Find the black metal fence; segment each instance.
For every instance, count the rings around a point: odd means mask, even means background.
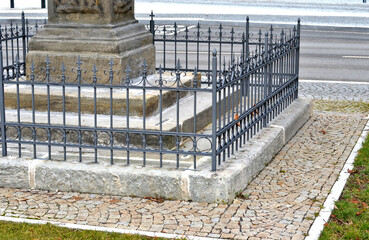
[[[3,27],[0,23],[0,43],[2,48],[3,54],[2,62],[4,71],[4,78],[14,78],[15,72],[15,68],[17,60],[16,58],[18,57],[19,66],[22,75],[25,75],[25,66],[26,54],[28,50],[28,42],[31,37],[45,24],[46,20],[40,25],[37,21],[34,25],[31,25],[25,17],[24,13],[22,12],[20,20],[20,23],[16,23],[4,24]]]
[[[161,167],[172,165],[177,168],[197,168],[203,157],[211,157],[211,167],[213,171],[274,118],[298,96],[299,49],[300,43],[300,22],[287,35],[283,30],[279,35],[275,35],[272,28],[262,36],[261,30],[254,41],[251,37],[248,18],[245,25],[246,32],[236,36],[233,29],[226,35],[221,25],[214,37],[209,27],[207,37],[203,38],[199,23],[194,29],[194,33],[187,27],[179,28],[177,24],[173,25],[169,33],[168,26],[155,26],[153,18],[150,27],[155,45],[162,45],[162,58],[156,75],[150,75],[144,62],[138,79],[130,79],[131,72],[128,65],[123,79],[122,74],[113,70],[113,62],[107,63],[107,69],[82,69],[82,63],[79,59],[74,72],[62,66],[54,66],[50,59],[45,59],[46,67],[42,72],[33,66],[25,66],[25,50],[21,56],[6,62],[9,56],[20,56],[18,52],[21,46],[26,46],[29,35],[24,29],[25,21],[21,31],[10,38],[1,34],[0,65],[0,101],[2,155],[6,157],[10,146],[17,151],[19,158],[30,153],[32,158],[42,158],[66,161],[73,158],[77,161],[94,163],[106,161],[111,164],[120,164],[127,165],[137,161],[144,166],[151,164]],[[10,41],[15,41],[15,48],[3,47]],[[61,70],[62,74],[55,76],[55,69]],[[23,40],[22,45],[16,42]]]

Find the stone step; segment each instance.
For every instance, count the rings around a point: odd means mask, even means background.
[[[145,122],[145,130],[150,131],[160,131],[160,117],[162,125],[161,130],[163,134],[163,144],[165,148],[170,149],[176,146],[176,136],[165,136],[165,132],[177,132],[177,104],[173,104],[162,111],[162,116],[157,111],[155,115],[149,116],[145,118],[137,116],[130,116],[112,115],[112,129],[127,129],[127,118],[129,121],[129,130],[143,130]],[[212,103],[211,92],[198,92],[196,104],[196,129],[194,129],[194,95],[187,95],[180,99],[179,106],[179,120],[178,118],[179,133],[190,133],[199,132],[211,123]],[[83,113],[80,117],[81,127],[90,128],[82,132],[82,142],[90,145],[94,145],[94,127],[99,128],[98,140],[98,144],[106,145],[110,145],[110,135],[108,134],[111,123],[111,119],[110,115],[96,114],[96,127],[94,114]],[[78,114],[71,112],[65,112],[65,126],[78,127],[79,118]],[[64,115],[62,112],[50,112],[50,124],[62,128]],[[22,124],[31,124],[33,120],[33,113],[29,110],[21,109],[19,117]],[[39,111],[35,113],[35,124],[47,125],[49,116],[47,112]],[[18,111],[14,109],[6,109],[6,119],[7,123],[17,123],[18,119]],[[148,134],[146,137],[147,145],[153,147],[159,147],[159,136],[154,134]],[[78,131],[73,129],[69,129],[66,134],[67,142],[72,143],[78,143]],[[142,146],[142,135],[139,133],[129,133],[130,144],[135,145]],[[113,137],[114,143],[118,146],[124,146],[126,143],[126,135],[123,133],[115,133]],[[63,131],[56,129],[50,132],[52,141],[59,142],[63,142]],[[21,133],[23,139],[32,141],[32,127],[23,127]],[[38,141],[48,141],[47,134],[47,129],[39,129],[36,134]],[[7,132],[7,137],[13,139],[17,139],[18,135],[18,130],[14,127],[8,127]],[[181,137],[180,142],[187,141],[187,137]]]
[[[113,100],[110,99],[110,90],[109,86],[97,86],[96,89],[97,102],[96,106],[97,114],[109,115],[110,111],[111,101],[113,108],[113,115],[126,115],[127,103],[127,93],[125,87],[119,88],[113,88]],[[144,108],[143,105],[144,101],[142,89],[129,89],[129,115],[143,117]],[[94,114],[94,85],[87,87],[85,86],[81,87],[81,113]],[[151,116],[158,112],[159,108],[159,102],[160,94],[158,90],[147,88],[145,98],[145,112],[146,116]],[[78,113],[78,86],[65,86],[65,108],[66,112],[73,112]],[[50,111],[55,112],[63,112],[63,96],[62,87],[50,84]],[[47,87],[43,85],[37,85],[34,87],[35,111],[47,111]],[[32,109],[32,89],[31,85],[19,84],[19,94],[20,108],[30,110]],[[17,109],[17,86],[14,84],[5,84],[5,100],[6,108]],[[176,102],[176,91],[162,90],[162,107],[166,108],[172,105]],[[193,83],[193,74],[182,74],[180,87],[192,87]],[[162,79],[165,86],[173,86],[176,82],[176,77],[169,74],[163,74]],[[151,75],[147,77],[146,86],[158,86],[159,75]],[[139,79],[132,79],[132,86],[142,85]],[[185,97],[189,93],[188,92],[180,92],[180,98]],[[200,73],[197,77],[199,88],[200,84],[201,76]]]

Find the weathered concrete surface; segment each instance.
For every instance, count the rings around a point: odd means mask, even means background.
[[[134,17],[134,1],[111,0],[97,1],[92,0],[80,1],[75,0],[69,1],[57,1],[49,0],[48,10],[49,12],[49,21],[42,30],[38,31],[36,35],[29,41],[29,51],[27,55],[26,64],[27,68],[30,68],[33,61],[35,68],[35,75],[41,75],[41,68],[47,67],[45,62],[47,55],[55,68],[55,72],[51,71],[51,75],[55,80],[57,76],[61,75],[61,68],[63,62],[66,69],[77,69],[76,64],[78,55],[83,63],[82,69],[87,71],[82,82],[92,82],[93,68],[94,63],[99,71],[97,76],[99,79],[110,78],[104,74],[104,70],[109,71],[108,63],[112,58],[113,62],[113,69],[115,73],[120,72],[120,75],[115,75],[115,82],[119,83],[126,75],[124,71],[129,64],[131,71],[130,77],[138,76],[142,69],[142,65],[145,59],[148,66],[148,71],[153,73],[155,66],[155,48],[152,42],[152,34],[145,29],[144,25],[139,23]],[[66,81],[70,82],[75,81],[74,75],[68,74]]]
[[[288,121],[288,115],[283,112],[280,117],[284,119],[286,123],[301,125],[293,128],[289,126],[265,128],[249,142],[236,154],[225,162],[216,172],[211,172],[209,159],[202,159],[196,171],[190,170],[176,170],[144,168],[135,166],[107,166],[78,163],[54,162],[37,160],[37,165],[33,164],[33,160],[24,160],[10,161],[6,158],[0,160],[2,168],[6,169],[18,166],[19,161],[34,172],[34,189],[72,191],[107,194],[161,197],[173,199],[180,199],[204,202],[216,202],[220,201],[229,202],[234,199],[235,193],[243,189],[271,160],[284,145],[284,129],[299,129],[308,119],[310,115],[310,103],[305,100],[298,100],[291,105],[298,112],[292,117],[296,118],[296,122]],[[295,117],[300,115],[301,119]]]

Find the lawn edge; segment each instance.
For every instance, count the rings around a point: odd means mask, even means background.
[[[51,221],[39,220],[31,219],[19,218],[0,216],[0,221],[2,221],[18,223],[39,224],[39,225],[44,224],[50,223],[54,226],[62,227],[70,229],[83,230],[88,230],[106,232],[115,233],[128,234],[137,235],[141,235],[155,238],[156,237],[160,238],[177,239],[182,239],[184,238],[190,240],[210,240],[215,238],[201,237],[191,236],[187,236],[176,234],[172,234],[156,232],[144,231],[124,229],[113,228],[94,226],[89,225],[85,225],[66,223]]]

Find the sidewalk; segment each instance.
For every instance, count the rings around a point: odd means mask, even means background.
[[[228,205],[220,203],[202,203],[153,199],[60,192],[49,192],[22,190],[5,188],[0,189],[0,215],[7,217],[37,219],[52,222],[68,223],[138,231],[152,232],[167,234],[216,238],[253,239],[304,239],[317,214],[329,193],[360,134],[366,122],[363,115],[345,115],[333,113],[315,112],[313,116],[297,134],[280,152],[275,158],[249,185],[243,193],[248,199],[236,199],[233,203]],[[165,235],[170,238],[175,235]]]

